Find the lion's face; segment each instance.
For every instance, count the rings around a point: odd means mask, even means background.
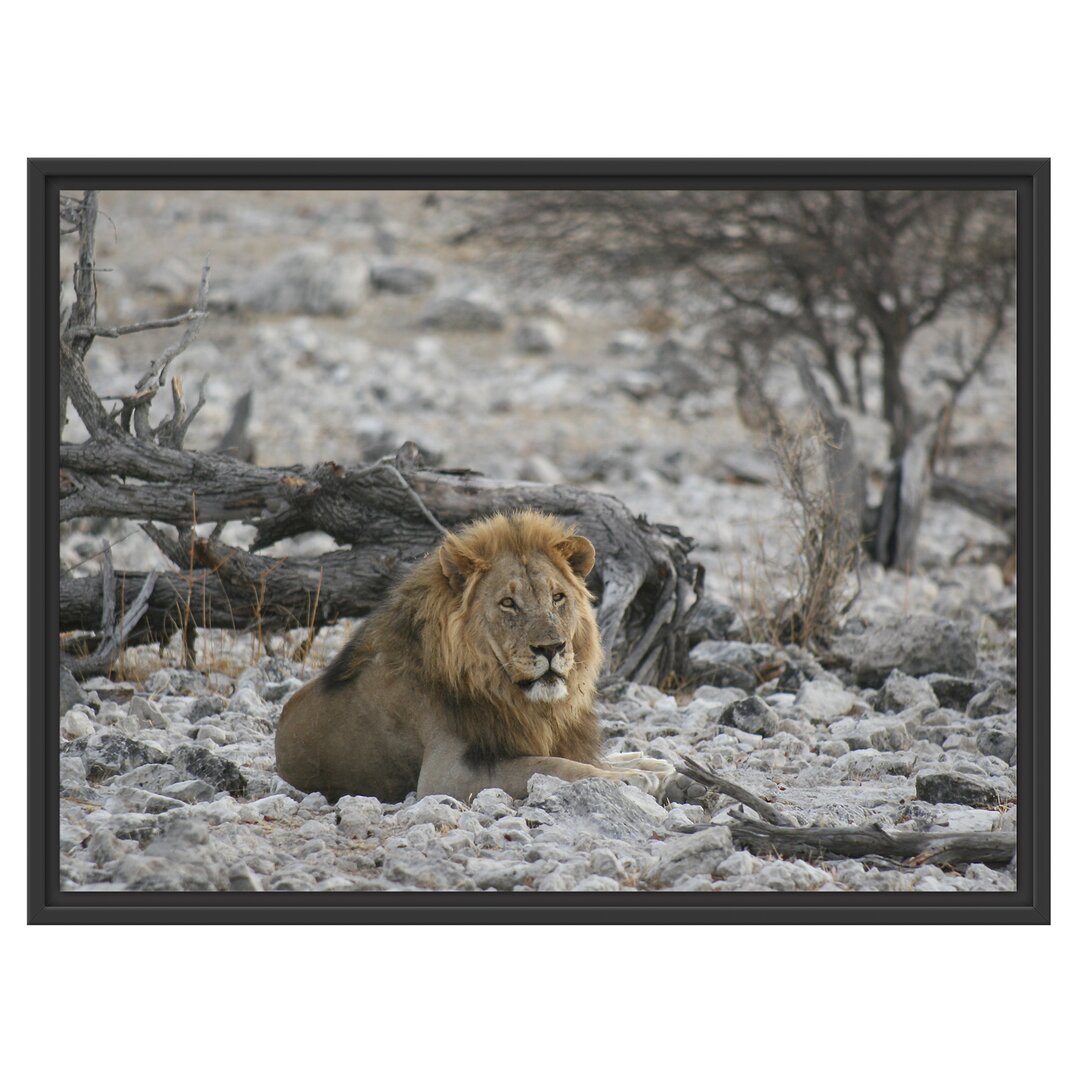
[[[596,628],[583,579],[592,566],[595,554],[591,544],[582,537],[568,536],[548,554],[538,550],[525,553],[506,551],[494,553],[478,564],[460,552],[443,549],[441,560],[445,574],[463,593],[462,617],[467,637],[485,668],[491,669],[503,698],[518,695],[531,702],[559,702],[567,697],[573,684],[577,658],[575,644],[583,648]]]
[[[577,611],[573,584],[546,556],[537,553],[530,556],[502,555],[477,584],[472,601],[472,618],[479,637],[486,642],[509,680],[532,701],[557,701],[567,696],[567,678],[574,665],[574,640],[577,630]]]

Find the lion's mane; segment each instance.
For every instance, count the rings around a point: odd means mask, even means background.
[[[592,764],[599,758],[600,730],[592,706],[602,658],[600,635],[587,587],[572,565],[573,533],[553,517],[530,510],[484,519],[445,539],[443,546],[423,559],[399,584],[387,602],[342,651],[321,677],[328,692],[340,691],[350,683],[373,655],[381,654],[387,676],[418,687],[418,701],[426,697],[447,702],[445,712],[455,733],[466,742],[471,761],[491,761],[529,755],[563,757]],[[576,626],[572,642],[575,661],[567,676],[567,697],[555,702],[532,702],[501,673],[498,658],[478,637],[470,617],[470,603],[481,575],[490,572],[497,556],[507,552],[526,557],[537,552],[547,557],[566,579],[566,597],[575,606]],[[445,548],[459,564],[473,568],[460,591],[452,586],[438,557]]]

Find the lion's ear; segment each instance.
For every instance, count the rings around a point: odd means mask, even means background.
[[[573,572],[582,579],[586,578],[593,567],[595,562],[595,549],[591,542],[582,536],[572,536],[556,543],[556,549],[565,558]]]
[[[464,591],[468,578],[478,568],[475,560],[462,548],[451,544],[448,540],[439,550],[439,562],[444,574],[453,590],[459,593]]]

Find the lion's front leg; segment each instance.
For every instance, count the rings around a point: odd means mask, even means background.
[[[668,762],[636,752],[627,752],[607,756],[600,763],[601,774],[611,779],[629,783],[644,790],[658,798],[663,796],[669,784],[676,775],[676,769]]]
[[[552,775],[568,781],[596,777],[629,783],[655,795],[662,795],[675,770],[668,763],[639,755],[617,755],[601,762],[599,767],[559,757],[526,756],[490,763],[473,763],[468,761],[464,745],[456,741],[449,741],[429,749],[425,754],[417,786],[418,795],[447,794],[466,802],[484,788],[500,788],[517,800],[527,797],[529,778],[536,774]]]

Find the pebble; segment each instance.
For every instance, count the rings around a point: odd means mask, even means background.
[[[753,735],[768,736],[776,734],[779,729],[779,719],[775,711],[761,698],[752,696],[734,702],[724,708],[719,717],[719,723]]]
[[[793,704],[814,721],[822,721],[844,716],[854,708],[857,700],[854,694],[831,680],[815,679],[801,685],[795,696]]]

